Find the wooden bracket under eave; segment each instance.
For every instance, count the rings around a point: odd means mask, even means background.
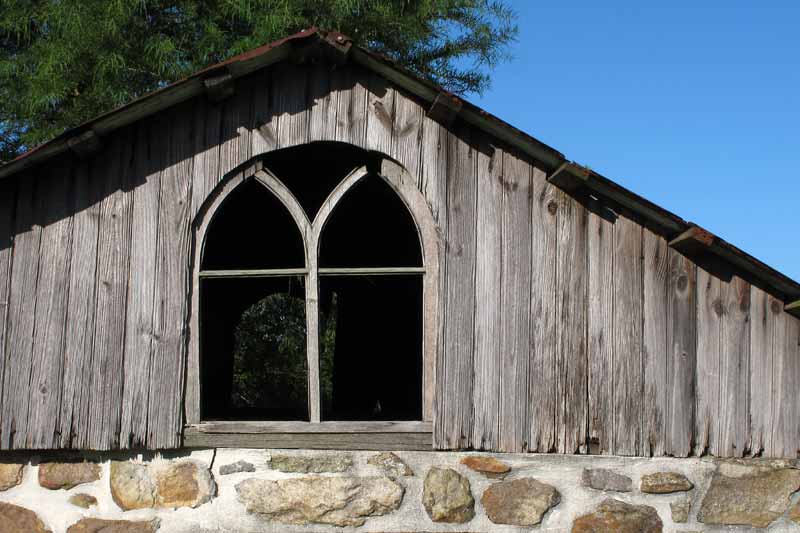
[[[232,74],[228,72],[225,72],[219,75],[207,78],[203,81],[207,97],[212,103],[218,103],[232,96],[235,92],[235,82]]]
[[[686,254],[691,254],[698,251],[707,249],[714,244],[715,236],[708,231],[698,226],[694,225],[670,241],[669,246],[677,251]]]
[[[67,140],[67,144],[70,150],[80,158],[90,157],[100,149],[101,143],[99,136],[92,130],[88,130],[80,134]]]
[[[451,126],[460,112],[463,104],[461,99],[451,94],[444,92],[437,93],[437,95],[427,113],[429,118],[446,126]]]
[[[785,305],[785,311],[799,318],[800,318],[800,300],[795,301]]]

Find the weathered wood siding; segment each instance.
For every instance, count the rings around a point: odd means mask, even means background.
[[[739,279],[721,280],[668,247],[665,239],[595,203],[577,200],[547,183],[544,170],[502,143],[459,122],[448,128],[426,117],[425,108],[379,76],[352,68],[284,64],[238,81],[235,96],[215,105],[199,98],[104,138],[102,151],[88,160],[69,158],[0,183],[0,448],[167,448],[179,446],[184,414],[184,375],[196,376],[197,368],[185,368],[187,345],[196,339],[188,328],[192,222],[222,177],[260,153],[320,140],[345,142],[386,153],[407,167],[430,206],[440,237],[440,348],[436,364],[434,446],[512,451],[641,455],[797,456],[800,445],[800,322],[784,312],[780,301]]]

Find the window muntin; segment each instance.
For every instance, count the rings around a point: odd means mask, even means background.
[[[256,182],[267,189],[291,214],[304,241],[306,256],[305,266],[300,268],[249,268],[239,269],[232,265],[226,270],[200,270],[200,284],[223,278],[251,279],[301,274],[305,283],[307,323],[306,331],[308,370],[308,416],[303,418],[315,423],[321,420],[320,411],[324,409],[326,420],[420,420],[424,417],[423,408],[422,284],[425,269],[422,265],[419,238],[414,221],[404,203],[380,176],[369,174],[363,166],[340,181],[320,208],[312,225],[303,208],[282,181],[270,173],[263,171],[256,173]],[[332,328],[341,329],[341,320],[354,313],[342,314],[331,326],[326,314],[330,309],[329,305],[319,313],[320,288],[324,288],[326,301],[346,297],[349,302],[355,297],[347,294],[346,287],[365,286],[363,282],[384,288],[384,292],[416,303],[406,308],[407,327],[404,339],[415,338],[414,342],[406,343],[410,350],[395,361],[395,365],[406,365],[408,377],[396,372],[386,379],[413,380],[396,389],[397,399],[383,400],[377,409],[374,403],[369,410],[364,407],[366,396],[355,402],[345,394],[348,382],[334,376],[342,372],[330,367],[325,342]],[[400,247],[412,252],[404,256],[376,255],[375,261],[367,261],[354,255],[353,266],[318,267],[317,251],[328,236],[321,236],[326,223],[332,222],[334,228],[348,226],[337,222],[337,218],[351,209],[340,209],[342,201],[349,200],[356,207],[364,202],[363,191],[379,190],[377,204],[388,204],[372,213],[394,212],[399,220],[385,226],[393,226],[405,231],[386,232],[387,240],[400,243]],[[286,411],[258,406],[249,413],[234,409],[227,411],[219,419],[262,418],[266,420],[280,420],[295,419],[302,410],[295,409],[288,417]],[[340,366],[346,367],[351,363],[343,351],[336,359],[337,343],[331,343],[330,353]],[[206,420],[213,411],[203,392],[201,418]],[[375,371],[386,361],[374,357],[362,359]],[[344,278],[355,276],[360,278],[361,284],[345,279],[326,281],[329,276]],[[407,278],[404,292],[396,290],[401,277]],[[363,182],[362,194],[349,195]],[[389,305],[384,311],[403,309],[403,306]],[[363,291],[354,298],[363,298],[370,293]],[[398,277],[398,281],[391,282],[383,277]],[[399,256],[400,267],[391,262]],[[401,338],[396,331],[387,335]],[[201,353],[200,361],[206,361],[206,355]],[[357,379],[363,382],[365,377],[362,373]],[[369,223],[363,216],[360,224]]]

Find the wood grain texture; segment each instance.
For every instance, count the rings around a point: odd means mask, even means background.
[[[642,254],[642,227],[621,216],[614,224],[613,342],[614,453],[618,455],[642,455],[645,446],[642,431],[644,416],[644,405],[642,400],[644,396],[643,353],[643,277]]]
[[[644,446],[642,454],[646,456],[663,456],[665,448],[665,420],[667,412],[667,333],[668,277],[669,269],[668,258],[669,250],[666,240],[647,229],[643,229],[643,289],[643,309],[644,413],[643,424]]]
[[[530,320],[531,294],[529,289],[531,281],[531,234],[532,186],[530,165],[509,153],[504,151],[501,184],[503,191],[501,244],[501,302],[499,390],[500,423],[499,450],[511,452],[522,452],[527,450],[528,420],[528,380],[531,345]]]
[[[309,109],[309,141],[330,141],[335,140],[337,127],[336,114],[338,103],[338,93],[331,90],[331,80],[332,66],[323,64],[309,67],[308,103]]]
[[[289,64],[279,64],[272,70],[271,89],[272,99],[271,106],[273,119],[276,123],[277,147],[282,148],[300,145],[308,141],[309,129],[309,112],[307,104],[308,86],[308,69],[301,66]]]
[[[394,97],[394,128],[390,156],[402,163],[409,173],[418,180],[421,176],[421,160],[424,114],[424,108],[408,95],[397,90]]]
[[[587,210],[563,192],[559,192],[556,275],[556,321],[557,325],[555,379],[556,401],[555,422],[556,432],[556,448],[559,453],[571,453],[586,452],[588,437],[588,405],[587,376],[588,372],[587,349],[587,314]]]
[[[775,327],[777,318],[783,312],[780,308],[781,303],[757,287],[751,286],[750,355],[750,392],[749,417],[751,426],[749,448],[750,455],[755,456],[767,455],[771,450],[773,406],[773,376]]]
[[[588,377],[589,421],[589,439],[595,453],[604,454],[612,454],[614,449],[614,339],[613,335],[614,315],[614,225],[600,216],[590,212],[588,216],[587,242],[588,256],[588,296],[587,307],[589,372]]]
[[[190,428],[184,432],[183,446],[190,448],[226,447],[241,448],[272,449],[310,449],[333,450],[375,450],[410,451],[414,450],[427,451],[431,449],[432,438],[430,433],[371,433],[367,434],[353,433],[295,433],[273,434],[215,434],[203,433]]]
[[[735,276],[730,283],[723,284],[721,294],[723,310],[720,333],[719,400],[719,410],[716,415],[719,423],[717,455],[727,457],[741,457],[745,454],[749,435],[749,384],[750,370],[749,366],[750,346],[750,284]]]
[[[37,290],[41,228],[35,218],[36,185],[38,180],[29,176],[19,182],[14,230],[14,239],[7,323],[7,344],[8,350],[3,383],[3,416],[0,437],[3,449],[25,448],[29,436],[28,408],[35,316],[35,297]]]
[[[209,121],[204,129],[204,135],[212,142],[215,137],[219,138],[218,154],[214,154],[213,146],[207,157],[208,161],[201,161],[207,171],[198,170],[198,181],[201,177],[206,181],[198,184],[203,186],[201,191],[209,191],[227,174],[249,159],[252,155],[253,146],[252,137],[252,128],[255,124],[254,107],[254,85],[257,80],[237,80],[236,92],[234,96],[225,100],[221,106],[221,118],[220,133],[216,136],[212,129],[214,125],[214,110],[206,116]],[[202,197],[199,193],[193,201],[193,205],[197,206],[201,204]],[[213,170],[213,162],[216,157],[218,163],[217,170]],[[264,89],[260,86],[259,91]]]
[[[97,278],[95,296],[95,327],[91,366],[92,384],[87,416],[87,437],[90,447],[101,450],[118,448],[121,418],[123,378],[125,323],[124,319],[127,299],[131,242],[133,193],[131,187],[133,144],[135,140],[129,129],[114,140],[112,151],[118,156],[109,159],[96,178],[102,182],[102,199],[100,207],[97,253]]]
[[[14,231],[14,215],[15,211],[17,180],[4,180],[0,185],[0,386],[2,386],[6,363],[8,346],[7,339],[7,321],[10,304],[9,299]],[[0,428],[3,427],[4,412],[2,408],[3,395],[0,389]],[[0,434],[0,442],[2,442],[2,434]]]
[[[59,439],[57,434],[63,375],[63,357],[70,272],[72,225],[71,193],[72,181],[71,169],[66,164],[63,168],[54,167],[40,174],[36,204],[36,219],[42,226],[36,299],[36,306],[29,392],[28,434],[24,447],[32,449],[51,449],[57,446]]]
[[[432,433],[432,426],[431,422],[410,421],[376,421],[370,422],[348,421],[325,421],[316,423],[297,421],[212,421],[199,424],[187,426],[187,428],[200,433],[261,434],[300,433],[304,434],[325,433]]]
[[[458,448],[469,446],[469,440],[472,433],[472,417],[474,328],[475,298],[474,291],[476,259],[476,230],[475,223],[477,200],[477,157],[464,130],[449,135],[448,146],[448,160],[452,162],[448,167],[447,178],[447,229],[445,245],[446,277],[445,281],[443,322],[444,332],[444,360],[437,372],[439,393],[444,400],[435,422],[434,432],[436,445],[447,448]]]
[[[360,146],[364,146],[366,134],[367,114],[367,85],[368,74],[360,69],[350,68],[334,70],[332,74],[331,86],[337,97],[336,126],[336,140]]]
[[[695,419],[694,435],[695,441],[694,454],[699,456],[709,453],[715,455],[719,454],[718,422],[720,379],[720,337],[722,316],[724,312],[722,300],[722,281],[700,267],[697,271],[697,355],[696,370]]]
[[[475,335],[473,408],[474,418],[472,445],[478,449],[499,449],[500,421],[499,395],[502,364],[501,337],[501,320],[503,309],[501,285],[502,276],[503,152],[496,149],[491,155],[478,152],[477,208],[476,285],[475,292],[476,298]]]
[[[697,323],[696,294],[697,267],[689,260],[670,248],[669,255],[668,303],[667,312],[668,327],[667,334],[667,409],[665,453],[678,457],[688,456],[691,452],[692,436],[694,425],[694,400],[696,392],[696,339]]]
[[[533,170],[533,197],[531,235],[532,242],[531,319],[532,351],[528,379],[529,431],[528,450],[543,453],[556,451],[558,429],[555,423],[556,412],[561,404],[556,388],[558,355],[557,351],[558,320],[556,300],[560,196],[559,190],[546,182],[544,174],[540,171]]]
[[[368,149],[377,151],[386,154],[391,154],[395,127],[395,112],[394,108],[395,90],[386,79],[377,74],[371,74],[367,81],[367,120],[366,137],[364,147]]]
[[[164,163],[163,153],[153,141],[170,126],[163,120],[157,120],[147,124],[141,124],[136,132],[136,137],[133,176],[132,225],[137,235],[131,242],[129,282],[125,321],[122,412],[121,419],[120,448],[140,448],[146,445],[149,396],[151,354],[153,349],[155,300],[156,255],[158,239],[161,171]]]
[[[89,448],[91,444],[88,433],[92,383],[92,356],[95,330],[98,242],[103,181],[106,177],[101,164],[96,160],[91,163],[84,161],[76,166],[73,190],[73,213],[71,262],[66,320],[67,324],[63,361],[63,382],[61,394],[61,407],[59,421],[60,447]]]
[[[800,349],[797,345],[800,341],[800,320],[782,311],[778,318],[775,330],[775,358],[773,366],[773,431],[771,456],[797,458],[800,445],[800,408],[797,391],[797,385],[800,381]]]
[[[189,267],[191,226],[190,212],[191,200],[193,131],[190,124],[172,120],[166,140],[165,164],[160,183],[160,202],[158,212],[158,228],[154,287],[157,295],[153,317],[153,347],[150,365],[151,371],[148,414],[147,443],[149,448],[170,448],[179,446],[183,422],[182,396],[186,342],[186,324],[189,290]]]

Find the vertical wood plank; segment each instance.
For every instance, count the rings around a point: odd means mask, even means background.
[[[773,403],[772,451],[770,455],[774,457],[789,458],[797,458],[800,439],[800,410],[798,404],[797,384],[800,383],[800,351],[798,347],[798,341],[800,337],[800,321],[782,311],[777,317],[775,332],[775,357],[773,371],[773,386],[774,396]]]
[[[276,121],[277,145],[280,149],[306,143],[308,139],[309,114],[307,106],[308,78],[309,70],[305,67],[284,63],[273,66],[272,72],[271,86],[272,100],[272,115]]]
[[[614,224],[591,212],[588,215],[588,306],[587,310],[589,375],[588,380],[589,415],[589,438],[597,454],[611,454],[614,450],[614,412],[613,335],[614,301],[613,297],[614,253]]]
[[[168,130],[169,125],[163,118],[138,125],[135,147],[135,164],[133,174],[133,192],[132,223],[136,236],[131,243],[130,272],[125,322],[122,413],[121,417],[120,444],[121,448],[140,448],[145,446],[147,439],[147,423],[149,386],[151,378],[150,366],[152,349],[155,290],[154,284],[159,220],[160,176],[163,162],[160,147],[154,146],[151,140],[158,139],[160,133]]]
[[[7,320],[10,309],[10,296],[11,272],[14,232],[14,216],[16,200],[17,179],[8,179],[0,182],[0,384],[3,384],[7,357]],[[5,411],[2,407],[3,395],[0,390],[0,431],[3,427],[3,420],[5,416]],[[4,442],[0,432],[0,445]]]
[[[337,126],[336,117],[338,92],[332,91],[331,80],[332,68],[328,65],[316,65],[310,67],[309,82],[309,141],[332,141],[336,139],[336,130]]]
[[[531,345],[530,324],[531,294],[531,207],[532,201],[531,166],[509,152],[503,152],[503,169],[501,174],[503,193],[501,242],[502,248],[501,269],[501,295],[502,309],[500,334],[500,434],[499,449],[503,451],[522,452],[527,450],[528,422],[528,380]]]
[[[223,128],[223,105],[214,105],[208,102],[202,102],[197,112],[193,118],[194,123],[195,141],[192,183],[192,195],[190,215],[193,221],[208,197],[222,178],[220,162],[220,147],[223,140],[222,136]],[[261,137],[253,132],[251,141],[252,145],[252,153],[261,153],[255,139]],[[229,160],[225,165],[231,165]]]
[[[96,315],[91,372],[92,377],[91,396],[88,407],[88,439],[91,448],[102,450],[116,448],[119,443],[123,374],[125,324],[124,320],[128,288],[133,194],[130,190],[131,169],[134,140],[128,128],[117,134],[109,147],[109,154],[114,154],[103,167],[104,175],[98,177],[103,183],[103,197],[100,207],[95,311]]]
[[[697,268],[692,262],[671,248],[669,254],[670,273],[668,283],[668,293],[669,301],[667,312],[669,328],[667,332],[667,361],[668,413],[666,427],[666,453],[678,457],[688,456],[691,452],[692,435],[694,424],[695,383],[696,351],[696,288]]]
[[[665,450],[665,420],[667,409],[667,341],[668,263],[668,246],[666,240],[645,228],[643,232],[643,266],[644,284],[643,313],[644,317],[643,332],[644,381],[645,381],[643,430],[645,439],[643,455],[662,456]]]
[[[253,74],[252,105],[253,129],[251,133],[251,154],[255,156],[275,150],[277,146],[277,124],[273,117],[271,86],[271,72],[269,68]],[[207,120],[211,120],[212,116],[209,112]],[[204,136],[208,139],[208,131]],[[207,125],[206,129],[210,131]],[[211,143],[206,145],[210,147]]]
[[[642,333],[643,314],[642,227],[624,217],[620,217],[614,226],[614,281],[613,326],[614,440],[614,453],[620,455],[642,455],[644,448],[642,426],[644,415],[643,395],[644,391]]]
[[[387,154],[392,154],[392,143],[394,135],[395,121],[395,112],[394,108],[395,90],[387,80],[379,75],[372,73],[368,82],[367,126],[365,148]]]
[[[95,330],[97,267],[97,253],[102,193],[106,176],[100,164],[96,159],[93,163],[81,162],[76,166],[73,193],[73,226],[71,262],[67,312],[67,326],[64,352],[62,396],[59,429],[62,447],[91,448],[88,432],[89,426],[89,411],[92,387],[92,354]]]
[[[695,444],[694,454],[700,456],[709,453],[719,456],[718,419],[719,408],[720,356],[720,341],[721,321],[724,310],[722,302],[722,285],[720,279],[698,267],[697,272],[697,350],[696,377],[697,386],[695,402],[695,426],[694,430]]]
[[[210,179],[215,186],[227,174],[251,157],[253,148],[252,135],[252,128],[254,124],[253,107],[254,81],[240,78],[237,82],[236,92],[234,96],[225,100],[222,104],[218,154],[218,168],[215,175],[206,174],[206,179]],[[209,123],[205,129],[210,140],[216,137],[212,130],[214,122],[214,115],[213,104],[209,104],[212,108],[208,116]],[[206,164],[210,171],[213,158],[213,152]]]
[[[72,222],[70,194],[72,177],[69,165],[41,173],[36,200],[36,218],[42,226],[39,261],[33,346],[29,392],[30,396],[28,417],[29,429],[26,447],[34,449],[53,449],[60,440],[57,436],[62,386],[66,308],[68,301],[68,284],[70,273]]]
[[[497,450],[500,442],[498,437],[500,408],[499,401],[501,362],[501,315],[503,311],[501,292],[503,189],[502,183],[503,163],[503,151],[495,150],[490,156],[478,151],[476,278],[476,302],[474,372],[475,380],[473,398],[474,422],[472,440],[473,446],[478,449]]]
[[[476,180],[476,156],[469,142],[468,131],[459,129],[449,136],[448,147],[447,200],[447,221],[445,287],[444,296],[444,362],[441,373],[436,377],[441,381],[438,390],[442,397],[441,409],[437,414],[435,429],[437,443],[447,448],[458,448],[469,447],[472,430],[472,414],[474,327],[475,303],[474,285],[475,267],[477,185]]]
[[[14,243],[11,269],[12,273],[10,286],[6,344],[8,349],[3,386],[3,408],[4,414],[0,431],[2,449],[25,448],[29,430],[28,419],[28,405],[34,330],[35,302],[38,275],[41,228],[35,221],[35,199],[37,179],[32,174],[19,177],[14,234]]]
[[[752,456],[768,455],[771,450],[771,428],[773,413],[773,360],[776,316],[781,313],[780,302],[757,287],[751,286],[751,295],[750,374],[750,393],[749,416],[751,425],[749,451]]]
[[[336,93],[337,100],[336,123],[336,140],[364,147],[366,133],[367,113],[367,91],[366,87],[368,76],[364,71],[351,65],[346,68],[338,69],[332,73],[331,83],[332,91]]]
[[[586,453],[588,440],[587,339],[586,315],[587,307],[587,210],[561,191],[558,219],[556,306],[557,335],[556,340],[556,412],[557,450],[561,453]]]
[[[719,424],[719,437],[718,454],[727,457],[741,457],[745,454],[749,433],[749,389],[750,307],[750,284],[735,276],[730,283],[723,284],[721,294],[723,309],[720,334],[720,373],[719,410],[717,417]]]
[[[423,134],[424,109],[408,95],[397,90],[394,96],[395,117],[391,156],[402,164],[414,178],[419,179],[421,175],[421,146]]]
[[[533,177],[534,194],[533,198],[531,231],[532,235],[531,324],[532,342],[528,381],[529,426],[528,450],[543,453],[556,451],[557,433],[555,424],[556,412],[560,405],[556,391],[557,343],[557,331],[560,326],[557,319],[556,299],[560,192],[547,182],[544,173],[534,168]]]
[[[189,250],[191,231],[190,209],[192,176],[192,149],[195,142],[193,129],[184,122],[172,121],[168,136],[161,149],[165,150],[167,164],[161,176],[155,275],[156,300],[154,318],[154,345],[152,353],[148,416],[147,443],[149,448],[173,448],[179,446],[183,422],[182,401],[186,335],[187,299],[189,292]],[[177,108],[175,113],[188,112],[185,108]]]

